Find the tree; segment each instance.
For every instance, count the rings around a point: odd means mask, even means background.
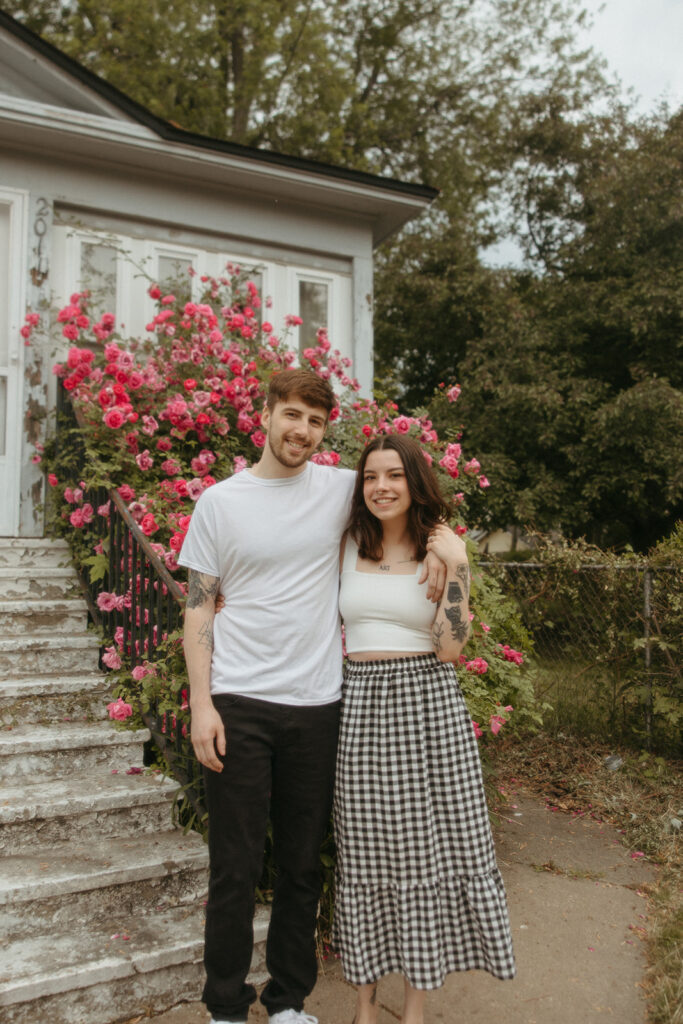
[[[683,167],[683,115],[629,126],[608,160],[602,139],[588,154],[582,171],[575,163],[570,204],[558,200],[567,194],[565,176],[554,190],[546,178],[547,197],[532,209],[537,228],[534,238],[547,240],[537,253],[553,257],[542,276],[519,272],[500,276],[497,302],[490,302],[478,334],[467,343],[460,367],[462,413],[470,425],[466,435],[481,453],[496,487],[488,503],[499,524],[532,522],[541,527],[559,526],[571,536],[585,535],[602,545],[630,543],[643,551],[667,533],[681,514],[683,499],[683,403],[681,365],[683,286],[683,222],[678,191]],[[565,217],[567,226],[562,237],[559,227]],[[576,141],[575,125],[567,134]]]
[[[507,124],[510,111],[528,89],[529,76],[548,83],[562,74],[573,83],[594,78],[595,59],[576,55],[571,40],[579,0],[330,0],[149,0],[143,6],[133,0],[112,0],[104,6],[92,0],[6,0],[4,7],[31,28],[150,109],[189,130],[357,168],[437,183],[450,194],[464,167],[475,167],[485,151],[495,161],[496,138]]]

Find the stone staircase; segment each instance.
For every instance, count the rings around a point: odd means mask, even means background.
[[[98,670],[98,639],[86,629],[86,610],[64,542],[0,538],[0,1020],[5,1024],[112,1024],[138,1014],[158,1012],[180,1002],[199,998],[203,982],[202,951],[208,852],[200,836],[173,828],[171,811],[178,785],[157,775],[128,771],[141,765],[143,744],[149,732],[116,730],[106,717],[107,677]],[[252,966],[254,981],[261,979],[267,916],[257,911],[255,927],[257,945]]]

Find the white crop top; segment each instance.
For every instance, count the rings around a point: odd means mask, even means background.
[[[431,630],[437,607],[426,598],[427,583],[417,584],[422,570],[421,564],[414,575],[357,572],[358,546],[351,536],[347,535],[341,576],[339,605],[345,628],[346,649],[349,654],[372,651],[384,651],[427,652],[433,649]]]

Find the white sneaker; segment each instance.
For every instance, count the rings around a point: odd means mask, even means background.
[[[319,1024],[318,1020],[315,1016],[308,1014],[303,1011],[298,1011],[289,1008],[269,1016],[269,1024]]]
[[[212,1017],[209,1024],[246,1024],[246,1021],[232,1022],[225,1020],[217,1021]]]

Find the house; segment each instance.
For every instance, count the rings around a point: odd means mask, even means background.
[[[354,372],[367,395],[373,387],[372,294],[374,247],[427,207],[436,194],[433,189],[198,136],[161,120],[0,11],[0,491],[0,537],[38,537],[43,535],[43,473],[31,460],[56,401],[51,366],[67,345],[59,336],[38,338],[26,347],[19,333],[27,310],[44,313],[64,303],[72,292],[92,286],[96,312],[112,311],[129,336],[142,334],[153,310],[147,290],[150,279],[169,285],[191,266],[199,275],[220,273],[229,261],[252,269],[263,294],[273,299],[267,316],[280,333],[286,313],[302,316],[298,344],[307,346],[318,326],[328,326],[333,344],[353,360]]]

